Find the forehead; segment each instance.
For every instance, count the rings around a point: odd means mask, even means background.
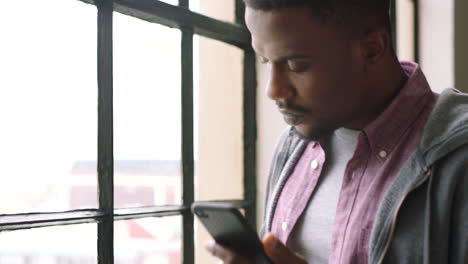
[[[338,41],[339,33],[336,27],[331,25],[322,23],[312,16],[311,11],[307,8],[287,8],[269,11],[264,11],[246,8],[246,24],[252,36],[252,45],[258,54],[274,57],[275,56],[285,56],[294,54],[286,54],[295,52],[304,53],[310,53],[323,51]]]

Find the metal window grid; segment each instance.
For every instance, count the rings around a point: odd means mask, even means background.
[[[110,264],[114,262],[113,234],[114,221],[150,217],[159,217],[181,215],[183,232],[182,253],[183,264],[194,264],[194,220],[189,208],[194,200],[194,174],[193,65],[193,35],[196,34],[244,49],[243,90],[244,190],[244,200],[236,201],[245,211],[247,220],[254,226],[256,222],[256,177],[255,173],[256,163],[256,78],[255,55],[250,46],[250,36],[244,25],[243,16],[244,7],[241,0],[235,0],[236,23],[230,23],[214,19],[189,10],[189,0],[179,0],[178,7],[156,0],[78,0],[96,6],[98,10],[97,20],[98,36],[97,60],[98,66],[98,173],[99,209],[80,210],[46,213],[30,213],[7,215],[0,215],[0,232],[41,227],[87,223],[98,223],[98,264]],[[178,29],[182,32],[181,47],[182,137],[182,206],[158,206],[138,208],[114,209],[113,184],[114,165],[113,150],[113,47],[112,38],[113,20],[113,12],[117,12],[151,22]]]

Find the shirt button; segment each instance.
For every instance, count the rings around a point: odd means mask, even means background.
[[[383,150],[379,152],[379,156],[382,158],[386,158],[388,154],[386,151]]]
[[[310,167],[313,169],[317,169],[319,166],[319,164],[317,160],[313,160],[311,163]]]
[[[282,221],[282,226],[281,227],[283,231],[286,231],[288,225],[286,221],[284,221],[283,223]]]

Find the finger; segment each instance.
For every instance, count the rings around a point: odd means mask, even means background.
[[[214,256],[222,260],[224,264],[250,264],[253,262],[248,259],[240,255],[228,248],[222,246],[218,244],[214,241],[209,241],[205,246],[208,252],[209,252]]]
[[[272,234],[269,233],[265,235],[263,242],[266,253],[271,260],[276,264],[307,264],[307,262],[300,256],[292,251],[288,248]]]
[[[226,249],[221,246],[214,241],[209,241],[209,242],[205,244],[205,246],[206,250],[214,256],[220,259],[225,260],[228,258],[231,253],[230,251]]]

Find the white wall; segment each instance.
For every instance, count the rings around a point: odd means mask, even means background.
[[[267,176],[275,145],[280,134],[286,127],[282,117],[278,111],[276,106],[272,100],[268,99],[264,91],[267,81],[266,65],[257,64],[258,77],[257,96],[257,116],[258,123],[257,159],[257,184],[258,188],[257,193],[257,225],[259,229],[263,221],[263,205],[265,193],[265,187]]]
[[[468,24],[468,19],[466,15],[468,11],[468,2],[465,0],[425,0],[420,2],[420,39],[421,65],[434,91],[440,91],[448,87],[454,87],[464,92],[468,92],[468,76],[467,72],[468,66],[468,31],[466,27]]]
[[[421,66],[433,90],[439,92],[448,87],[454,87],[455,83],[454,66],[454,0],[424,0],[420,2],[420,60]]]

